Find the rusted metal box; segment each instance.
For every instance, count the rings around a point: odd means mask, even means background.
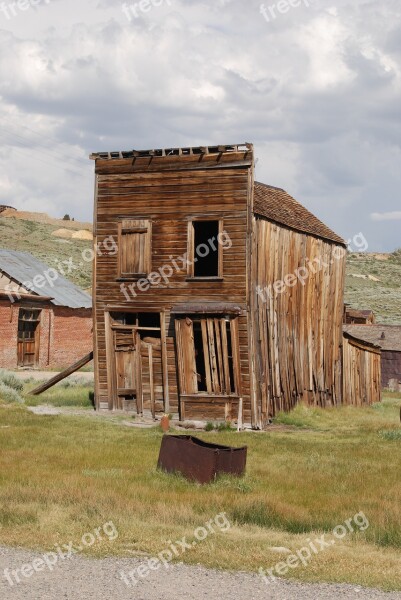
[[[203,441],[196,437],[188,435],[165,435],[162,440],[159,456],[158,467],[167,472],[179,472],[187,478],[202,483],[208,483],[214,480],[218,474],[225,473],[240,476],[244,474],[246,465],[247,446],[236,448],[215,444]]]

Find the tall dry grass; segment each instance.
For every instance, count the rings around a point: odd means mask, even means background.
[[[224,478],[211,485],[201,486],[158,472],[155,468],[162,434],[157,428],[146,430],[126,428],[101,420],[62,416],[34,416],[21,406],[0,405],[0,544],[52,550],[54,544],[78,540],[84,535],[112,519],[120,534],[114,542],[103,540],[87,552],[99,556],[107,554],[130,556],[159,553],[170,541],[193,535],[194,529],[224,510],[233,526],[227,533],[218,532],[181,557],[182,561],[222,568],[253,570],[272,567],[281,558],[274,548],[281,545],[296,551],[309,538],[328,532],[362,510],[371,524],[365,532],[356,532],[315,557],[309,566],[291,571],[291,576],[301,580],[346,582],[401,590],[401,440],[394,432],[400,431],[398,398],[387,398],[383,404],[367,409],[344,408],[326,411],[301,407],[277,420],[284,428],[265,433],[206,432],[201,434],[202,439],[235,445],[247,444],[249,449],[247,475],[242,479]]]

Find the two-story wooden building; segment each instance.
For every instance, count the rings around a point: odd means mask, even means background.
[[[236,419],[240,397],[243,402],[243,419],[259,429],[279,410],[288,410],[301,401],[323,406],[342,403],[341,362],[345,242],[283,190],[255,182],[253,145],[242,145],[102,153],[94,154],[96,177],[95,208],[95,244],[113,234],[119,248],[96,256],[93,287],[95,324],[94,337],[97,409],[148,409],[155,413],[179,413],[182,419]]]

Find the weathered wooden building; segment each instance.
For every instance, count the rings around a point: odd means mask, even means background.
[[[353,309],[349,305],[344,304],[344,324],[348,324],[369,325],[375,323],[375,315],[373,311],[368,309],[363,310]]]
[[[358,338],[369,344],[375,345],[381,348],[381,385],[382,389],[391,389],[395,391],[401,391],[401,326],[393,325],[373,324],[371,325],[344,325],[344,331],[348,334]]]
[[[48,266],[27,253],[0,249],[0,368],[16,368],[61,369],[75,362],[91,351],[93,342],[92,303],[91,297],[75,285],[56,272],[54,268]]]
[[[368,406],[381,400],[381,349],[379,345],[360,338],[355,332],[351,333],[345,330],[343,341],[343,403],[361,407]]]
[[[323,406],[342,403],[342,341],[343,295],[346,243],[282,189],[254,182],[253,145],[247,145],[100,153],[94,154],[96,177],[95,208],[95,243],[102,245],[105,239],[114,235],[118,248],[95,257],[94,279],[96,400],[98,409],[148,409],[154,412],[179,412],[181,418],[202,419],[236,418],[241,397],[244,420],[262,428],[278,410],[288,410],[301,401]]]

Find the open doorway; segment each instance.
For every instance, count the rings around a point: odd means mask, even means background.
[[[110,312],[111,339],[113,356],[112,361],[109,366],[114,394],[114,408],[122,410],[135,410],[139,415],[148,410],[154,417],[157,412],[164,412],[165,404],[163,369],[163,345],[160,313]]]

